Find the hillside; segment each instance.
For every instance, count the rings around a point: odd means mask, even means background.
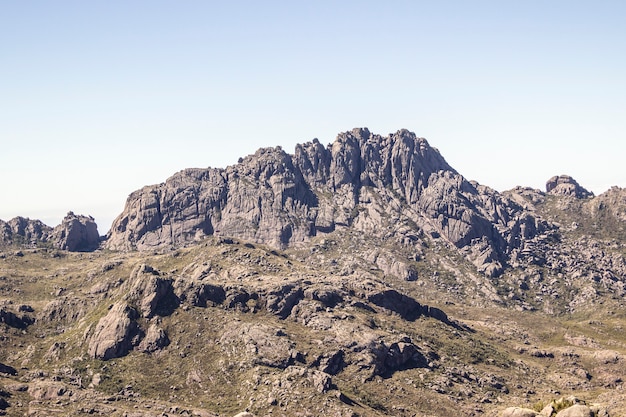
[[[597,415],[626,416],[623,374],[626,350],[626,271],[625,250],[626,190],[615,187],[596,197],[564,174],[548,180],[546,191],[519,187],[502,193],[463,178],[427,141],[404,129],[383,138],[362,128],[339,134],[335,142],[325,147],[317,140],[297,146],[293,156],[278,148],[264,148],[226,169],[185,169],[159,184],[136,190],[96,251],[93,218],[71,214],[54,230],[34,220],[20,218],[0,223],[0,408],[6,415],[231,416],[247,411],[255,415],[417,416],[500,415],[511,405],[539,410],[553,400],[575,396]]]

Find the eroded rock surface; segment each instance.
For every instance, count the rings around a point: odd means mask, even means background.
[[[593,194],[578,184],[578,182],[568,175],[558,175],[560,176],[555,176],[549,179],[546,184],[546,192],[550,194],[572,196],[578,198],[585,198],[592,197]]]
[[[95,221],[93,217],[80,215],[76,215],[70,211],[60,224],[54,228],[51,238],[55,246],[59,249],[71,251],[91,251],[97,248],[100,243],[100,238]]]
[[[512,251],[549,227],[514,201],[490,189],[468,181],[455,171],[427,141],[404,129],[385,137],[371,133],[365,128],[339,134],[334,143],[325,147],[317,140],[297,146],[293,156],[278,148],[264,148],[225,169],[185,169],[161,184],[145,187],[129,195],[124,212],[114,221],[105,246],[111,249],[146,249],[182,244],[215,234],[236,237],[280,248],[301,244],[320,234],[332,232],[338,228],[351,227],[379,235],[389,221],[397,227],[399,220],[410,221],[413,227],[403,231],[408,243],[421,233],[440,236],[458,248],[477,248],[467,253],[482,271],[491,276],[500,274]],[[415,272],[398,263],[383,266],[409,281],[417,279]]]
[[[107,315],[100,319],[95,329],[94,334],[90,341],[88,351],[90,356],[97,359],[107,360],[125,355],[135,346],[139,343],[140,335],[140,329],[135,320],[138,316],[137,311],[124,302],[117,302],[112,306]]]

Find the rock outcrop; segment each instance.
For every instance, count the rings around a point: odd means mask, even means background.
[[[571,176],[565,175],[558,175],[560,176],[555,176],[549,179],[546,184],[546,192],[550,194],[572,196],[578,198],[585,198],[592,197],[593,193],[580,186]]]
[[[129,352],[134,346],[138,345],[141,337],[141,331],[135,320],[139,317],[136,310],[124,302],[118,302],[112,306],[107,315],[100,319],[96,327],[94,334],[90,340],[88,349],[89,355],[93,358],[105,360],[123,356]]]
[[[510,407],[503,410],[500,417],[535,417],[539,414],[537,412],[531,409],[518,407]]]
[[[70,211],[63,220],[61,224],[55,227],[52,233],[51,238],[55,247],[59,249],[71,251],[92,251],[98,247],[100,243],[100,238],[95,221],[91,216],[76,215]]]
[[[0,245],[5,244],[23,244],[30,245],[47,241],[53,229],[40,221],[22,217],[16,217],[6,222],[0,220]]]
[[[36,247],[40,245],[51,245],[57,249],[80,252],[85,251],[92,251],[98,248],[101,241],[94,218],[90,216],[76,215],[70,211],[58,226],[51,228],[40,221],[22,217],[15,217],[7,222],[0,220],[0,246],[9,245],[15,245],[23,247]]]
[[[550,227],[514,201],[488,188],[468,181],[455,171],[427,141],[404,129],[385,137],[371,133],[366,129],[355,129],[339,135],[333,144],[325,147],[317,140],[296,146],[294,155],[289,155],[279,147],[262,149],[225,169],[186,169],[174,175],[164,183],[143,188],[129,195],[124,211],[115,221],[107,236],[106,248],[117,250],[148,249],[157,247],[176,246],[212,235],[232,236],[281,248],[300,245],[317,235],[348,227],[378,235],[407,222],[414,226],[395,231],[409,242],[422,232],[433,238],[440,238],[459,249],[470,248],[465,254],[472,259],[480,270],[491,276],[500,274],[513,251]],[[414,280],[416,275],[407,270],[405,279]]]

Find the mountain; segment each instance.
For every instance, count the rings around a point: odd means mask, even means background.
[[[516,201],[479,184],[468,181],[448,165],[440,153],[425,140],[406,130],[384,137],[370,133],[367,129],[355,129],[339,135],[333,144],[324,148],[317,140],[297,146],[293,156],[278,148],[265,148],[225,169],[187,169],[176,174],[162,184],[146,187],[130,195],[123,212],[113,223],[105,247],[116,250],[145,249],[177,245],[202,239],[210,235],[237,237],[281,249],[306,244],[311,238],[347,228],[382,237],[387,234],[410,241],[420,240],[417,236],[425,235],[451,244],[475,263],[479,270],[496,277],[527,242],[555,228],[550,224],[535,217]]]
[[[19,218],[0,224],[0,402],[0,415],[223,416],[382,416],[533,416],[576,415],[617,416],[626,414],[623,374],[626,351],[626,248],[626,190],[616,186],[596,197],[566,174],[548,179],[545,191],[519,187],[501,193],[463,178],[427,141],[404,129],[383,138],[362,128],[339,134],[335,142],[325,147],[317,140],[297,146],[292,156],[279,148],[264,148],[225,169],[185,169],[160,184],[134,191],[102,243],[92,218],[70,214],[54,230],[36,221]]]

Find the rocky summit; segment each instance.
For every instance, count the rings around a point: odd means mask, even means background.
[[[626,189],[616,187],[596,196],[565,174],[548,179],[545,191],[520,186],[502,193],[464,178],[424,139],[405,129],[383,137],[361,128],[339,134],[334,142],[324,147],[318,139],[296,146],[293,155],[278,148],[264,148],[226,168],[184,169],[160,184],[134,191],[103,240],[92,217],[71,213],[55,228],[21,217],[0,223],[0,415],[23,416],[335,416],[626,416],[624,377],[626,346]]]
[[[265,148],[225,169],[187,169],[176,174],[162,184],[145,187],[129,196],[124,211],[115,221],[107,237],[106,248],[115,250],[146,249],[169,246],[173,247],[211,235],[235,237],[281,249],[307,244],[313,238],[347,228],[380,238],[391,235],[396,239],[411,241],[418,236],[425,235],[449,243],[489,276],[498,276],[512,259],[516,258],[530,241],[553,228],[514,199],[467,180],[455,171],[427,141],[406,130],[384,137],[370,133],[367,129],[355,129],[339,135],[332,145],[324,147],[317,140],[297,146],[293,156],[278,148]]]

